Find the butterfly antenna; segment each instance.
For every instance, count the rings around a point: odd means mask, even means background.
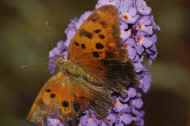
[[[21,64],[20,69],[24,70],[28,70],[30,68],[38,68],[42,66],[43,64],[43,66],[48,64],[48,62],[43,62],[45,63],[35,64],[28,64],[22,65]]]

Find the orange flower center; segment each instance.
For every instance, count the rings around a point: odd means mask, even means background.
[[[129,19],[129,15],[127,14],[125,14],[124,17],[125,19]]]
[[[139,29],[142,30],[143,26],[141,25],[139,25]]]
[[[94,118],[90,115],[89,117],[88,115],[88,119],[91,120]]]
[[[125,47],[123,48],[128,49],[128,45],[127,44],[123,46]]]
[[[118,104],[118,100],[116,99],[113,104],[115,105]]]
[[[137,41],[140,43],[142,42],[142,37],[138,37]]]

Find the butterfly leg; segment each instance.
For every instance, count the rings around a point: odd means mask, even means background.
[[[44,115],[46,116],[43,116],[43,118],[41,122],[41,126],[48,126],[48,116]]]

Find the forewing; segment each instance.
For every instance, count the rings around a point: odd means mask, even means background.
[[[101,7],[93,12],[81,26],[73,38],[70,45],[69,46],[69,59],[74,62],[79,64],[87,70],[87,72],[91,73],[92,74],[96,73],[98,77],[102,78],[106,76],[108,70],[107,69],[108,66],[103,62],[106,60],[112,60],[123,61],[125,57],[126,56],[127,56],[125,51],[121,49],[120,29],[119,24],[118,11],[114,6],[110,5],[106,5],[106,6]]]

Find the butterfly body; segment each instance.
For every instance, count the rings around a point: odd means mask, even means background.
[[[95,112],[96,116],[101,118],[106,116],[107,111],[112,105],[112,93],[116,92],[121,94],[125,94],[125,87],[131,83],[136,84],[138,83],[132,62],[128,59],[126,51],[121,48],[121,42],[119,24],[118,11],[114,6],[110,5],[105,5],[94,11],[80,27],[74,36],[70,43],[69,48],[68,60],[58,59],[57,63],[59,67],[59,72],[51,78],[44,86],[41,90],[34,103],[27,118],[27,119],[40,124],[44,117],[54,115],[59,118],[66,121],[75,119],[85,110],[91,109]]]

